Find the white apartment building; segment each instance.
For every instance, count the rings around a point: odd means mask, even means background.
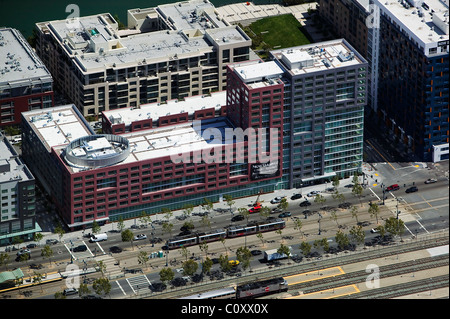
[[[233,26],[221,18],[214,6],[207,0],[192,0],[184,2],[162,5],[155,8],[128,10],[128,30],[119,30],[117,21],[108,13],[94,15],[68,21],[60,20],[37,23],[38,35],[36,51],[47,66],[55,79],[55,84],[80,110],[84,116],[98,115],[103,111],[126,107],[137,107],[141,104],[159,102],[225,90],[226,86],[226,64],[248,60],[251,53],[251,39],[237,26]]]

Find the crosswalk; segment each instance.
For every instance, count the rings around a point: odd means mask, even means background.
[[[120,294],[124,296],[131,295],[135,295],[141,293],[146,293],[150,292],[151,283],[147,275],[140,275],[128,278],[114,281],[112,289],[117,291],[115,292],[112,291],[112,294]]]
[[[134,293],[138,293],[140,289],[143,289],[148,290],[151,284],[148,278],[144,275],[141,275],[139,276],[128,278],[126,280],[129,285]]]

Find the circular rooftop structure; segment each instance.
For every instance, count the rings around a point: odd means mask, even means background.
[[[79,167],[88,168],[110,166],[121,162],[127,158],[130,153],[130,148],[129,141],[125,138],[121,136],[108,134],[103,134],[99,135],[90,135],[79,138],[71,142],[65,149],[65,158],[69,164]]]

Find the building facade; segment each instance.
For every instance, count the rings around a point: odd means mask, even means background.
[[[207,198],[212,201],[217,201],[225,194],[239,197],[273,191],[275,182],[282,174],[276,170],[270,171],[267,166],[260,165],[258,159],[252,161],[248,158],[253,154],[246,139],[240,130],[234,131],[227,135],[227,130],[234,128],[230,121],[224,116],[194,121],[185,121],[170,125],[157,127],[120,134],[108,134],[96,135],[73,104],[54,108],[48,112],[30,111],[23,114],[23,157],[30,163],[30,167],[52,198],[57,210],[70,229],[78,229],[91,225],[94,220],[98,222],[138,217],[144,212],[151,214],[162,212],[162,208],[180,209],[187,204],[200,205]],[[281,160],[277,152],[276,163]]]
[[[171,4],[163,5],[154,8],[128,10],[128,29],[119,31],[118,24],[110,14],[100,14],[81,18],[68,22],[64,20],[36,23],[38,37],[36,47],[36,51],[50,70],[61,90],[81,111],[84,116],[93,116],[100,115],[102,111],[127,107],[136,107],[142,104],[178,99],[225,90],[226,86],[226,64],[248,60],[250,56],[251,39],[237,26],[231,25],[220,17],[212,4],[206,0],[193,0]]]
[[[53,80],[50,73],[42,62],[29,45],[20,32],[12,28],[0,28],[0,126],[15,125],[20,123],[21,117],[21,112],[37,109],[47,108],[53,106]]]
[[[35,202],[35,179],[27,167],[22,161],[13,147],[4,136],[0,133],[0,245],[7,245],[15,242],[15,237],[24,240],[32,240],[35,232],[42,231],[37,223],[35,213],[36,209]]]
[[[379,61],[378,71],[379,77],[377,114],[384,122],[388,130],[394,136],[394,140],[405,152],[414,154],[411,159],[423,161],[433,161],[433,149],[437,146],[449,147],[449,31],[448,0],[408,1],[394,1],[386,2],[375,0],[374,2],[380,10],[379,49],[377,57]]]
[[[368,62],[345,39],[330,41],[279,50],[271,51],[271,57],[284,71],[282,79],[285,84],[284,92],[283,161],[285,163],[283,173],[283,187],[288,188],[300,187],[313,183],[329,181],[334,176],[347,177],[361,171],[363,156],[363,136],[364,108],[367,103]]]

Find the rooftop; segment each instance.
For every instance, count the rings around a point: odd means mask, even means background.
[[[0,133],[0,183],[6,182],[27,180],[29,179],[33,179],[32,175],[26,167],[20,160],[19,156],[10,143],[7,141],[5,136]]]
[[[39,58],[33,51],[19,31],[11,28],[0,28],[0,88],[5,87],[19,87],[25,85],[29,85],[37,81],[43,81],[47,82],[52,80],[50,73]]]
[[[398,28],[402,29],[406,33],[415,40],[418,44],[426,49],[432,46],[436,47],[437,43],[442,41],[449,40],[449,0],[374,0],[376,4],[380,7],[381,11],[385,13],[398,24]],[[427,49],[424,53],[428,53]]]
[[[334,69],[368,62],[343,39],[329,41],[305,45],[297,47],[271,51],[271,54],[277,59],[282,62],[293,75],[306,74],[320,71]]]
[[[160,117],[182,113],[192,114],[196,111],[213,107],[217,110],[226,104],[226,91],[222,91],[220,92],[215,92],[208,96],[203,95],[199,96],[186,97],[183,101],[174,100],[170,100],[163,104],[157,103],[141,104],[139,108],[122,108],[113,110],[105,111],[104,114],[113,124],[124,123],[126,127],[132,123],[132,122],[150,118],[154,121],[158,120]]]
[[[206,0],[189,0],[191,1],[186,1],[168,4],[160,5],[155,9],[160,13],[160,15],[166,19],[166,22],[170,24],[172,29],[178,30],[195,29],[202,30],[212,28],[218,28],[228,26],[223,21],[218,19],[214,5],[210,2]]]

